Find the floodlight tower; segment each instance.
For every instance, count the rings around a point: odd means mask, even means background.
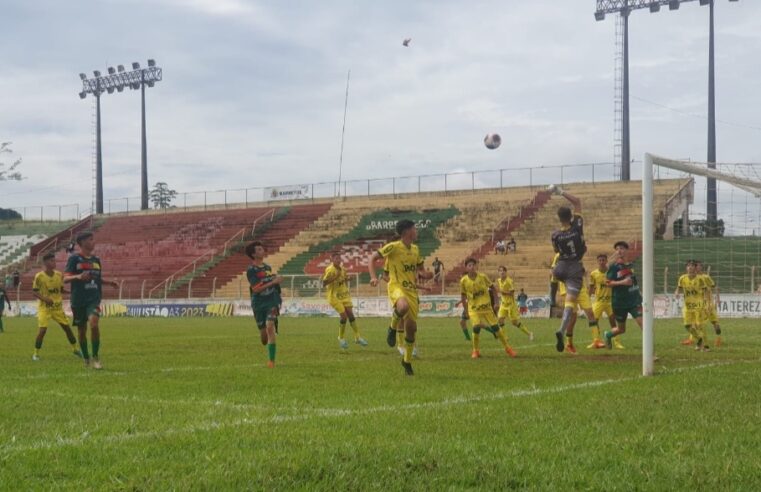
[[[630,178],[630,146],[629,123],[629,72],[628,49],[628,17],[632,10],[648,8],[652,14],[660,11],[661,6],[668,6],[669,10],[679,10],[680,4],[696,0],[597,0],[597,8],[594,15],[597,21],[604,20],[606,13],[619,13],[623,18],[623,60],[622,137],[621,179],[627,182]],[[700,5],[709,5],[709,31],[708,118],[707,161],[710,168],[715,168],[716,156],[715,111],[714,60],[714,0],[699,0]],[[708,222],[717,220],[716,180],[709,177],[707,185],[707,217]],[[739,0],[728,0],[733,3]]]
[[[79,73],[84,87],[78,96],[83,99],[89,94],[93,94],[96,98],[96,214],[103,213],[102,157],[101,149],[100,96],[104,91],[110,94],[115,91],[122,92],[127,87],[134,90],[141,89],[141,131],[142,138],[141,161],[141,209],[148,209],[147,151],[145,107],[145,86],[153,87],[155,83],[162,80],[163,72],[161,68],[156,66],[155,60],[149,59],[147,68],[141,69],[139,63],[132,62],[133,71],[127,72],[122,64],[116,67],[108,67],[108,75],[104,76],[97,70],[93,72],[95,77],[89,80],[84,73]]]

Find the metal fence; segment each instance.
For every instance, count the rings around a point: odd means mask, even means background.
[[[563,184],[567,182],[608,182],[614,179],[614,163],[599,163],[541,166],[395,177],[313,183],[309,184],[199,191],[178,193],[172,203],[172,210],[198,210],[254,207],[273,202],[273,190],[299,190],[288,196],[293,199],[306,201],[342,197],[366,197],[431,192],[470,191],[527,186],[545,186],[549,184]],[[27,221],[61,221],[78,220],[92,213],[92,204],[79,204],[6,207],[15,210]],[[104,213],[109,214],[132,214],[140,212],[141,197],[119,197],[104,200]]]

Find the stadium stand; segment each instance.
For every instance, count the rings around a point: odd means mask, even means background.
[[[419,245],[428,267],[436,256],[445,264],[444,282],[431,286],[435,292],[457,293],[464,260],[471,255],[481,259],[481,270],[494,277],[498,265],[505,264],[519,287],[534,295],[546,292],[548,269],[552,254],[548,236],[557,226],[556,207],[566,202],[562,197],[552,196],[543,188],[523,187],[469,191],[439,192],[318,200],[310,204],[281,202],[256,208],[101,217],[85,219],[32,246],[29,264],[22,272],[22,299],[32,298],[29,289],[40,252],[57,249],[57,268],[63,269],[68,255],[61,249],[82,229],[97,229],[96,253],[104,260],[106,277],[122,280],[122,298],[202,297],[247,298],[245,271],[250,261],[240,251],[243,244],[255,236],[269,245],[267,261],[279,274],[295,276],[284,285],[286,295],[315,295],[320,291],[317,276],[323,271],[331,251],[340,250],[346,267],[362,281],[352,292],[372,296],[384,290],[367,285],[367,260],[373,250],[393,237],[394,224],[400,217],[415,219],[419,226]],[[582,199],[589,247],[586,263],[591,270],[597,252],[610,252],[613,240],[622,239],[635,243],[641,234],[641,195],[639,182],[611,182],[607,183],[565,185],[567,189]],[[690,179],[655,182],[657,219],[662,222],[684,209],[692,194],[683,192],[691,183]],[[495,242],[510,237],[517,241],[517,251],[502,255],[494,253]],[[118,293],[109,288],[105,297],[118,297]]]

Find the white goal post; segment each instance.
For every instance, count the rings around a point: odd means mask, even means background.
[[[646,153],[643,160],[642,199],[642,271],[643,323],[643,360],[642,373],[646,376],[653,375],[654,347],[653,329],[654,307],[654,269],[655,265],[654,250],[654,194],[653,190],[654,172],[654,166],[663,167],[697,176],[711,178],[727,183],[756,197],[761,199],[761,180],[744,177],[740,171],[734,173],[709,167],[707,163],[677,160]],[[725,167],[732,164],[724,164]]]

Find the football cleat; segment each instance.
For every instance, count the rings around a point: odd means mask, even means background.
[[[480,358],[481,356],[480,351],[478,350],[473,350],[471,354],[471,358],[474,359]]]
[[[80,350],[78,348],[77,350],[73,350],[72,353],[75,356],[79,358],[82,358],[83,356]]]
[[[683,340],[679,343],[682,345],[689,346],[693,344],[693,340],[688,338]]]
[[[611,331],[605,331],[603,335],[604,342],[607,349],[612,349],[612,343],[613,335]]]
[[[401,364],[404,369],[407,376],[413,376],[414,372],[411,363],[403,361],[402,359]]]
[[[533,332],[529,332],[528,337],[529,337],[529,341],[534,341],[534,336]]]
[[[696,351],[698,351],[702,350],[703,346],[703,340],[702,338],[698,338],[697,341],[695,348]]]
[[[345,339],[341,339],[339,338],[338,340],[340,348],[346,350],[344,349],[348,349],[349,345],[348,343]]]
[[[275,367],[275,362],[271,360],[270,359],[267,363],[267,367],[271,369]]]
[[[32,356],[32,360],[35,361],[39,361],[40,359],[40,358],[37,354],[33,354]]]
[[[556,344],[556,349],[559,353],[564,351],[564,336],[562,332],[558,330],[555,334],[557,339]]]
[[[356,339],[354,343],[358,344],[363,347],[368,346],[368,342],[364,339],[360,337],[361,338]]]
[[[577,352],[575,347],[573,344],[569,344],[567,345],[566,345],[565,349],[568,353],[573,354],[575,355]]]
[[[403,356],[405,355],[405,348],[400,346],[398,347],[397,348],[399,353]]]
[[[419,355],[416,347],[413,347],[412,356],[414,358],[418,358],[418,354]]]
[[[514,358],[517,356],[516,352],[512,349],[513,348],[509,346],[504,348],[507,355]]]
[[[393,348],[396,344],[396,332],[393,328],[389,327],[387,333],[387,342],[388,346]]]
[[[92,364],[92,368],[98,370],[104,369],[99,359],[93,359]]]

